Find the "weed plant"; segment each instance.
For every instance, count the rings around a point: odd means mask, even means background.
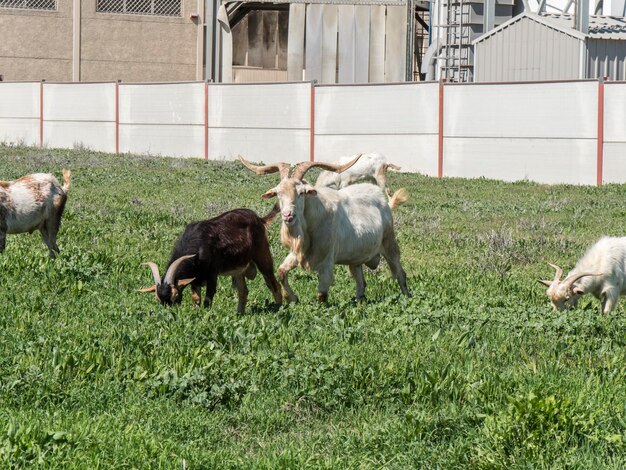
[[[624,299],[610,316],[600,316],[598,300],[586,297],[573,312],[553,312],[538,279],[553,277],[548,261],[570,269],[587,246],[603,235],[626,234],[626,186],[576,187],[459,179],[436,179],[409,173],[389,176],[392,188],[407,187],[412,199],[394,212],[399,242],[412,296],[404,299],[385,266],[367,274],[367,303],[354,304],[355,286],[346,269],[337,266],[328,306],[316,303],[316,277],[299,269],[292,273],[292,285],[302,301],[274,311],[270,307],[271,296],[260,277],[249,283],[250,295],[246,315],[235,314],[236,296],[227,278],[221,278],[214,306],[210,310],[195,308],[187,291],[181,307],[161,307],[152,296],[135,292],[152,281],[145,260],[165,265],[174,242],[187,223],[243,206],[265,215],[273,204],[258,197],[276,182],[276,175],[257,177],[237,163],[97,153],[86,149],[64,150],[0,147],[0,179],[10,180],[31,172],[52,172],[60,177],[62,167],[72,168],[73,182],[59,237],[60,257],[51,261],[39,234],[8,235],[7,249],[0,257],[0,468],[182,468],[295,468],[626,468],[626,320]],[[287,254],[278,238],[279,222],[269,229],[276,267]]]

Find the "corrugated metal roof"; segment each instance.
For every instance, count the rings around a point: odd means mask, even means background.
[[[626,39],[626,18],[622,17],[601,16],[595,15],[590,15],[589,20],[589,31],[588,36],[595,39]],[[574,15],[568,14],[546,14],[544,18],[560,23],[564,27],[573,29],[575,20]]]
[[[589,38],[598,39],[626,40],[626,18],[605,16],[590,15],[589,22],[589,33],[585,34],[579,31],[574,28],[574,15],[564,14],[551,14],[539,15],[532,13],[525,12],[517,16],[497,27],[473,41],[473,44],[483,41],[505,29],[510,25],[526,18],[539,23],[573,37],[582,40]]]

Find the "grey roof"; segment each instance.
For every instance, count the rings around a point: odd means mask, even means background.
[[[603,16],[595,15],[590,15],[589,20],[589,31],[588,36],[592,38],[613,39],[626,39],[626,18],[622,17]],[[560,23],[565,27],[574,29],[574,15],[568,14],[545,14],[546,19]]]
[[[585,34],[574,28],[574,15],[566,14],[547,14],[539,15],[534,13],[524,12],[479,37],[472,42],[475,44],[480,42],[505,29],[510,25],[526,18],[562,32],[581,40],[589,38],[596,39],[626,40],[626,18],[606,16],[590,15],[589,20],[589,33]]]

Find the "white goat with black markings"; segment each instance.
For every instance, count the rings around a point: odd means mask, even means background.
[[[54,175],[40,173],[28,175],[13,181],[0,181],[0,254],[4,251],[6,243],[6,234],[28,233],[39,230],[49,250],[50,257],[54,258],[59,251],[56,239],[70,186],[71,171],[67,169],[63,170],[64,185],[62,186]]]
[[[576,264],[563,281],[559,281],[564,270],[555,265],[550,264],[556,271],[553,281],[539,280],[538,282],[548,287],[547,292],[554,310],[562,310],[575,307],[581,296],[590,293],[601,301],[603,315],[615,309],[620,294],[626,293],[626,237],[603,237],[599,241],[589,248],[585,254]]]
[[[355,184],[339,190],[322,187],[313,187],[303,180],[305,173],[315,166],[331,171],[342,172],[355,163],[359,157],[343,165],[317,162],[298,162],[290,177],[290,165],[285,163],[263,166],[253,165],[240,157],[243,164],[258,175],[280,172],[281,182],[261,196],[265,198],[277,197],[282,217],[281,242],[290,252],[277,271],[285,299],[292,301],[299,300],[288,283],[288,272],[298,266],[318,273],[318,301],[327,302],[329,288],[333,281],[334,264],[348,265],[356,284],[356,299],[360,300],[365,294],[365,281],[362,268],[363,264],[373,269],[378,266],[381,253],[387,261],[394,277],[397,281],[403,294],[409,295],[406,282],[406,275],[400,263],[400,250],[396,241],[391,210],[408,200],[405,189],[398,190],[389,200],[380,188],[371,184]]]
[[[320,172],[315,185],[316,188],[323,187],[327,187],[335,189],[341,189],[346,187],[351,184],[362,182],[369,182],[377,185],[387,193],[387,169],[400,170],[399,166],[387,162],[385,156],[379,153],[365,153],[342,157],[338,159],[338,164],[346,164],[360,155],[360,157],[356,163],[349,168],[340,173],[329,171],[324,171]]]

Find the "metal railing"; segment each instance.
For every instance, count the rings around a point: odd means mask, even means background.
[[[57,0],[0,0],[0,8],[5,9],[23,9],[36,10],[57,11]]]
[[[102,13],[124,14],[131,15],[170,16],[168,17],[180,17],[182,12],[181,0],[97,0],[96,11]]]

